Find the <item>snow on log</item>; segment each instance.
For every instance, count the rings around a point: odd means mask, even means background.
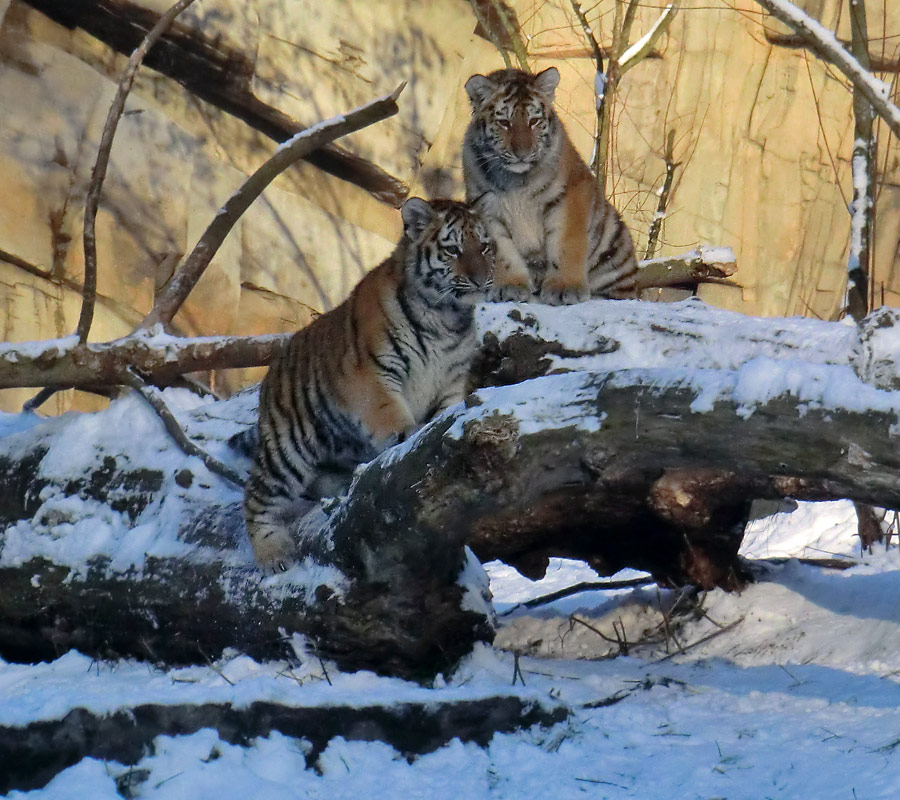
[[[254,568],[240,513],[240,492],[175,447],[152,412],[134,395],[118,400],[102,413],[43,420],[32,414],[0,415],[0,641],[0,658],[26,661],[50,658],[74,646],[95,657],[132,656],[167,663],[206,663],[233,646],[257,658],[284,656],[297,632],[342,668],[421,678],[448,669],[475,644],[492,636],[485,575],[475,560],[503,559],[531,577],[541,575],[550,556],[576,556],[606,575],[626,566],[647,570],[662,583],[737,588],[745,580],[737,552],[753,498],[850,499],[900,508],[900,393],[865,383],[860,374],[889,387],[895,384],[895,312],[878,311],[861,327],[812,320],[756,319],[690,302],[672,305],[597,300],[572,307],[490,304],[479,314],[486,347],[475,372],[485,387],[358,471],[348,497],[319,508],[301,524],[303,561],[283,576],[265,578]],[[255,393],[205,404],[181,390],[165,390],[189,437],[239,471],[247,466],[225,443],[255,421]]]
[[[283,657],[292,652],[292,633],[306,634],[323,658],[332,658],[344,669],[365,669],[419,679],[448,669],[478,641],[491,638],[490,610],[481,597],[484,573],[461,546],[453,552],[435,545],[434,563],[420,562],[423,572],[398,585],[375,584],[328,566],[306,562],[277,577],[265,577],[256,569],[243,524],[240,491],[209,472],[199,458],[187,456],[167,437],[159,419],[133,394],[98,413],[43,420],[32,414],[0,415],[0,531],[0,657],[18,662],[51,659],[73,647],[98,658],[129,656],[167,664],[207,663],[232,646],[257,658]],[[225,441],[255,420],[255,391],[203,406],[183,389],[165,391],[189,436],[239,471],[244,466]],[[367,548],[365,534],[352,546]],[[467,585],[456,582],[462,573]]]

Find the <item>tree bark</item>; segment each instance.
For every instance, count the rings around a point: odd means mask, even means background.
[[[289,339],[291,333],[256,337],[203,337],[184,339],[168,336],[134,335],[106,343],[77,344],[75,337],[38,343],[0,344],[0,388],[53,386],[84,389],[125,385],[124,373],[131,367],[156,385],[163,386],[186,373],[217,369],[250,367],[266,365],[278,349]]]

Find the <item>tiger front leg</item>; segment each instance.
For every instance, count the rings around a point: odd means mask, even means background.
[[[297,560],[296,543],[291,535],[290,522],[295,512],[299,515],[303,510],[299,500],[288,497],[276,479],[264,476],[256,464],[245,488],[244,513],[247,531],[256,562],[262,571],[270,574],[284,571]]]
[[[569,188],[562,202],[557,205],[548,216],[546,224],[547,237],[546,246],[548,261],[548,271],[541,286],[540,297],[543,302],[554,305],[580,303],[590,298],[587,263],[589,226],[591,211],[593,187],[585,180]]]
[[[497,226],[491,226],[491,234],[495,241],[497,249],[493,283],[490,299],[496,301],[526,302],[532,299],[534,292],[534,284],[526,261],[504,229]]]
[[[369,434],[373,447],[379,452],[402,441],[419,427],[402,394],[393,388],[379,384],[372,391],[362,415],[362,420]]]

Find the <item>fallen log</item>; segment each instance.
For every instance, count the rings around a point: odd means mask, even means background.
[[[338,736],[351,741],[383,741],[393,746],[404,758],[432,752],[455,738],[486,746],[495,733],[506,733],[536,725],[549,726],[565,720],[568,712],[562,705],[542,704],[513,694],[483,698],[360,706],[327,705],[302,707],[258,701],[242,707],[228,703],[174,705],[144,704],[102,715],[83,708],[74,709],[60,719],[43,720],[20,726],[0,726],[0,793],[4,795],[13,790],[25,791],[42,788],[62,770],[88,757],[128,766],[136,765],[148,754],[156,737],[187,735],[208,727],[217,731],[222,741],[245,746],[254,738],[268,736],[274,731],[306,742],[306,766],[313,767],[330,740]],[[123,770],[120,778],[128,783],[126,788],[133,792],[143,780],[140,770]]]
[[[859,339],[855,328],[813,321],[755,320],[718,312],[690,302],[676,307],[609,301],[562,309],[498,306],[490,311],[528,331],[541,348],[533,364],[555,373],[514,385],[483,389],[359,471],[347,499],[319,508],[300,530],[304,562],[283,577],[265,579],[255,571],[240,519],[240,494],[169,443],[159,422],[134,397],[125,397],[100,414],[41,421],[24,415],[12,419],[23,429],[0,439],[0,577],[9,589],[0,595],[0,657],[19,660],[43,660],[73,646],[98,657],[127,655],[170,663],[206,663],[231,645],[259,658],[282,656],[292,633],[299,632],[342,667],[420,678],[446,670],[477,641],[491,638],[491,610],[483,600],[484,576],[465,548],[483,561],[498,558],[537,578],[552,555],[581,558],[605,575],[627,566],[649,571],[660,583],[738,588],[747,577],[736,555],[753,498],[850,499],[885,507],[900,507],[900,460],[894,440],[900,430],[900,394],[865,384],[852,368]],[[246,394],[178,414],[189,436],[239,470],[247,467],[224,443],[255,420],[255,396]],[[559,352],[548,354],[545,346],[555,323]],[[500,344],[513,337],[495,320]],[[644,368],[618,369],[614,361],[644,364]]]
[[[165,386],[187,373],[217,369],[265,366],[291,334],[277,334],[254,337],[199,337],[187,339],[167,335],[156,330],[140,332],[111,342],[79,344],[76,336],[55,340],[17,344],[0,344],[0,388],[50,386],[87,389],[125,385],[124,375],[130,369],[136,370],[157,386]]]

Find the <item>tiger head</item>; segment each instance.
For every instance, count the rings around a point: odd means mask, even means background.
[[[428,201],[415,197],[406,201],[401,209],[406,247],[406,274],[433,307],[461,303],[473,304],[482,300],[493,281],[495,246],[478,214],[466,204],[449,200],[436,200]]]
[[[464,84],[472,105],[473,115],[470,127],[481,150],[480,156],[487,168],[499,166],[517,174],[527,173],[543,156],[550,146],[558,123],[552,105],[556,88],[559,82],[559,72],[554,66],[535,75],[516,69],[499,70],[486,75],[475,74]]]

